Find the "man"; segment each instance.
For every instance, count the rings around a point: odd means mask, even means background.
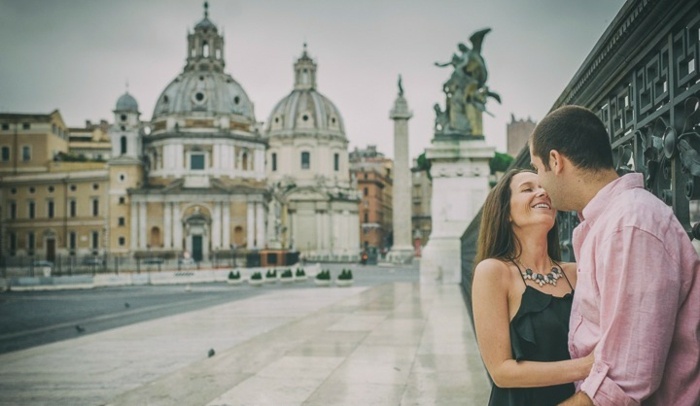
[[[577,385],[578,392],[563,405],[653,405],[700,406],[700,260],[686,233],[671,209],[644,188],[643,174],[634,173],[619,177],[614,168],[608,134],[603,124],[592,111],[578,106],[565,106],[547,115],[536,127],[530,139],[531,161],[557,210],[578,211],[581,222],[572,233],[578,278],[570,320],[569,347],[572,358],[582,357],[594,350],[595,362],[589,376]]]

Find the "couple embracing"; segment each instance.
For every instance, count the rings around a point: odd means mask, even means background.
[[[671,209],[644,188],[643,175],[636,173],[618,176],[614,168],[611,149],[606,128],[592,111],[576,106],[565,106],[550,113],[538,124],[530,138],[531,162],[535,170],[510,170],[491,191],[483,207],[472,290],[474,322],[482,358],[494,383],[489,404],[498,406],[583,405],[627,405],[700,406],[700,260],[688,236]],[[581,221],[572,234],[576,263],[561,262],[555,210],[576,211]]]

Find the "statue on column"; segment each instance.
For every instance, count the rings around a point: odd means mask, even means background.
[[[436,113],[435,126],[436,135],[463,136],[482,136],[481,115],[484,111],[489,114],[486,108],[487,97],[491,97],[500,103],[500,95],[490,91],[486,84],[488,73],[481,52],[484,37],[492,29],[488,28],[477,31],[469,39],[472,45],[471,49],[462,43],[458,44],[459,54],[454,53],[450,62],[434,64],[439,67],[452,66],[454,70],[450,77],[443,85],[443,91],[447,97],[444,112],[437,103],[434,107]]]

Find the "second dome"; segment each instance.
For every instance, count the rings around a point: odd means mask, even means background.
[[[317,64],[308,56],[305,44],[302,56],[294,63],[295,77],[294,90],[274,107],[267,121],[265,131],[268,136],[283,135],[315,134],[339,137],[345,139],[345,131],[342,118],[337,108],[331,101],[316,90],[316,76]]]

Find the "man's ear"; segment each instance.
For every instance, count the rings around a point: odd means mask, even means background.
[[[549,156],[550,166],[555,175],[557,175],[561,173],[563,169],[564,165],[564,158],[558,151],[553,149],[554,150],[550,150]]]

